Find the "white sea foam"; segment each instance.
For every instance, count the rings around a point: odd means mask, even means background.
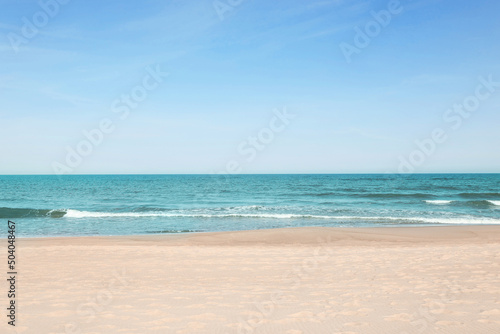
[[[442,205],[444,205],[452,203],[454,201],[448,200],[426,200],[425,202],[429,204]]]
[[[421,217],[364,216],[338,216],[316,215],[290,214],[281,213],[269,214],[256,214],[234,213],[220,214],[198,213],[182,213],[155,211],[156,212],[125,212],[121,213],[101,212],[95,212],[72,210],[68,210],[64,218],[103,218],[108,217],[123,218],[158,217],[212,218],[256,218],[279,219],[319,219],[342,220],[362,220],[383,222],[396,221],[407,221],[416,223],[441,224],[481,224],[485,225],[490,224],[500,224],[500,219],[487,218],[465,217],[448,218],[440,217],[433,218]]]
[[[496,225],[500,224],[500,219],[486,218],[471,218],[473,217],[459,218],[414,218],[427,223],[434,224],[432,223],[441,224],[451,224],[472,225]]]
[[[239,213],[217,214],[192,213],[190,214],[181,213],[163,212],[159,211],[153,212],[125,212],[121,213],[103,212],[94,212],[74,210],[67,210],[65,217],[68,218],[93,218],[116,217],[181,217],[204,218],[222,218],[231,217],[254,218],[269,218],[282,219],[305,218],[332,219],[339,217],[329,216],[312,215],[290,214],[249,214]]]
[[[68,210],[64,218],[93,218],[116,217],[149,217],[160,216],[156,213],[144,213],[126,212],[122,213],[100,212],[94,212],[74,210]]]
[[[493,204],[493,205],[500,206],[500,201],[496,201],[491,200],[487,201]]]

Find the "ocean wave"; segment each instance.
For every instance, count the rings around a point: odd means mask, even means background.
[[[96,212],[73,210],[68,210],[64,218],[105,218],[120,217],[124,218],[127,217],[131,218],[148,217],[163,217],[180,218],[184,217],[189,218],[260,218],[283,219],[305,218],[328,219],[336,218],[333,216],[312,215],[302,214],[293,214],[281,213],[267,214],[263,213],[259,214],[235,213],[195,213],[197,212],[189,213],[161,212],[115,212],[117,213],[109,212]]]
[[[130,212],[128,213],[116,213],[90,212],[74,210],[68,210],[66,218],[88,218],[111,217],[176,217],[181,218],[185,217],[190,218],[242,218],[265,219],[305,219],[338,220],[350,221],[355,220],[368,221],[376,223],[412,223],[416,224],[420,223],[431,224],[500,224],[500,219],[475,217],[405,217],[383,216],[342,216],[320,215],[294,214],[279,213],[269,214],[250,214],[238,213],[216,214],[183,213],[161,212],[139,213]]]
[[[431,194],[421,193],[372,193],[364,194],[360,193],[362,194],[357,194],[356,196],[368,198],[379,198],[383,199],[402,198],[429,198],[435,197],[435,196]]]
[[[188,233],[199,232],[203,232],[200,230],[194,230],[184,229],[178,230],[174,229],[170,229],[171,230],[148,231],[145,233],[152,234],[167,234],[184,233]]]
[[[496,225],[500,224],[500,219],[489,218],[471,217],[467,217],[461,218],[460,216],[455,218],[416,218],[420,221],[430,224],[445,224],[458,225],[456,224],[465,225]]]
[[[448,200],[426,200],[425,202],[429,204],[442,205],[444,205],[452,203],[454,201]]]
[[[247,206],[243,207],[222,208],[225,210],[230,209],[241,209],[243,208],[258,211],[254,213],[238,212],[224,212],[218,211],[206,212],[211,209],[196,209],[188,211],[177,210],[141,212],[105,212],[83,211],[71,209],[46,210],[40,209],[30,209],[0,208],[0,218],[6,218],[10,219],[21,218],[53,218],[74,219],[97,218],[152,218],[156,217],[173,218],[184,218],[225,219],[231,218],[254,219],[281,219],[285,220],[298,219],[308,219],[340,221],[362,221],[378,224],[479,224],[500,224],[500,219],[477,217],[472,216],[468,217],[424,217],[384,216],[343,216],[289,213],[271,213],[259,212],[264,207],[258,206]],[[437,200],[425,202],[450,202],[454,205],[464,203],[471,205],[483,205],[486,203],[491,207],[492,205],[499,206],[500,201],[470,201],[466,202]]]
[[[464,201],[456,200],[458,201],[448,200],[425,200],[426,203],[436,205],[444,205],[463,206],[475,208],[481,208],[485,209],[490,208],[493,206],[500,206],[500,201],[486,200],[480,200]]]
[[[66,214],[66,210],[51,210],[41,209],[19,208],[14,208],[0,207],[0,218],[3,219],[29,218],[45,217],[56,218],[61,218]]]
[[[496,193],[491,192],[487,193],[459,193],[458,196],[465,198],[472,198],[476,199],[481,198],[500,198],[500,193]]]
[[[473,201],[466,201],[462,203],[467,206],[482,209],[486,209],[491,208],[499,204],[495,204],[495,202],[496,202],[500,204],[500,201],[482,200],[477,200]]]
[[[283,196],[309,197],[341,197],[345,196],[366,198],[385,199],[411,198],[431,198],[435,197],[435,195],[424,193],[379,193],[375,192],[371,193],[367,192],[360,192],[359,189],[340,189],[336,192],[309,192],[303,193],[283,194]]]

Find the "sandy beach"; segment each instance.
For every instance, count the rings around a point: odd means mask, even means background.
[[[6,312],[8,285],[2,280],[2,333],[282,333],[286,334],[333,333],[500,333],[500,226],[447,226],[441,227],[368,228],[298,228],[234,232],[139,236],[18,239],[17,321],[15,329],[7,325]],[[6,250],[6,242],[2,239],[1,246]]]

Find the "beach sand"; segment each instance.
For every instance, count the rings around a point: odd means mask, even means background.
[[[500,226],[447,226],[441,227],[368,228],[303,228],[176,235],[18,239],[17,315],[15,330],[7,325],[7,283],[4,278],[1,285],[2,333],[283,333],[288,334],[333,333],[500,333]],[[7,243],[2,239],[0,245],[5,251]]]

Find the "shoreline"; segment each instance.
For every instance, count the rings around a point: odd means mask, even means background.
[[[188,240],[195,241],[208,240],[212,238],[239,237],[234,241],[238,240],[242,242],[260,242],[254,238],[258,235],[264,236],[278,234],[283,237],[287,235],[294,235],[291,240],[283,239],[279,244],[288,243],[292,244],[295,242],[302,243],[315,243],[310,238],[309,232],[315,231],[317,233],[322,232],[331,237],[336,236],[341,239],[348,236],[352,237],[356,235],[368,237],[380,235],[386,236],[385,241],[391,240],[396,241],[398,237],[406,237],[418,241],[461,240],[474,240],[468,233],[478,232],[485,237],[492,236],[487,232],[500,233],[500,225],[491,224],[483,225],[475,224],[477,225],[443,225],[421,226],[407,226],[403,225],[391,226],[369,227],[324,227],[314,226],[248,230],[220,231],[165,233],[137,234],[133,235],[100,235],[78,236],[16,237],[17,241],[47,241],[52,240],[56,241],[71,240],[105,240],[112,241],[113,239],[120,240],[126,239],[146,241],[157,241],[162,240],[168,243],[177,240]],[[297,235],[302,232],[306,233],[306,239]],[[3,236],[0,240],[0,244],[5,241],[7,237]],[[446,237],[443,232],[452,232]],[[422,240],[421,237],[429,237],[429,240]],[[251,236],[247,241],[244,235]],[[500,235],[497,240],[500,241]],[[436,236],[435,232],[439,232]]]
[[[293,227],[269,229],[213,232],[199,232],[177,233],[142,235],[83,236],[41,237],[16,237],[17,242],[23,245],[41,246],[46,245],[59,246],[82,245],[110,245],[117,244],[142,245],[147,247],[148,243],[164,246],[187,246],[191,245],[202,246],[279,246],[308,245],[313,246],[327,242],[332,246],[351,245],[362,246],[369,243],[390,244],[430,244],[441,243],[445,244],[461,242],[466,243],[500,243],[500,225],[448,225],[446,226],[415,226],[371,227]],[[0,239],[0,245],[6,245],[7,237]]]

